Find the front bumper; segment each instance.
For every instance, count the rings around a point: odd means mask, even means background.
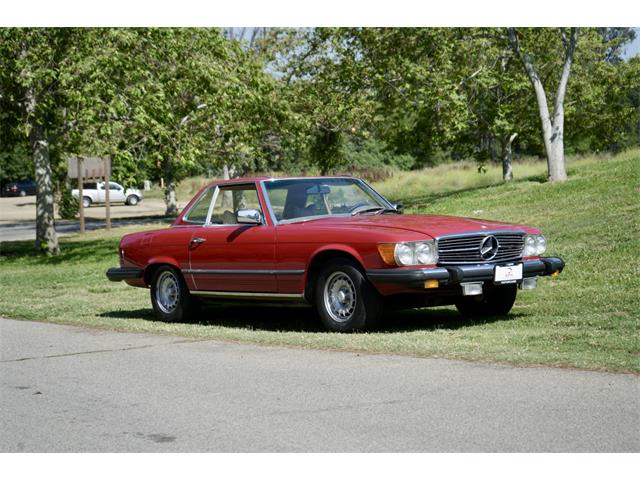
[[[143,277],[144,271],[143,269],[135,267],[122,267],[118,268],[110,268],[106,273],[107,278],[111,281],[119,281],[131,279],[138,279]]]
[[[430,268],[398,269],[378,269],[366,271],[367,278],[374,284],[397,284],[409,287],[422,288],[425,281],[435,279],[442,285],[454,285],[466,282],[492,281],[494,277],[494,271],[496,264],[479,264],[475,265],[460,265]],[[550,275],[556,272],[561,272],[566,264],[560,257],[546,257],[535,260],[529,260],[518,262],[523,264],[523,278]]]

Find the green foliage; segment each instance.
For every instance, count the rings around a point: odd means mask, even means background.
[[[34,172],[33,163],[29,155],[25,142],[10,144],[0,144],[0,186],[8,182],[33,178]]]
[[[79,200],[73,197],[69,186],[66,182],[61,185],[59,196],[60,194],[60,199],[58,203],[58,212],[59,216],[63,219],[70,220],[74,219],[78,216],[79,210]]]
[[[4,29],[0,29],[0,182],[30,175],[28,133],[35,117],[50,139],[53,174],[58,185],[66,175],[66,157],[71,154],[112,156],[114,179],[128,186],[165,177],[177,181],[186,176],[220,171],[227,164],[239,175],[270,170],[301,172],[317,166],[324,173],[354,166],[377,168],[387,165],[407,169],[473,157],[485,163],[497,160],[509,136],[518,134],[513,150],[520,155],[542,155],[543,149],[535,98],[528,80],[500,28],[360,28],[260,29],[255,35],[214,29],[168,28]],[[633,30],[622,28],[582,28],[574,61],[566,105],[566,147],[569,152],[618,149],[639,144],[640,60],[621,61],[621,51],[633,36]],[[534,56],[552,102],[558,69],[562,62],[563,45],[556,29],[518,29],[524,48]],[[39,92],[36,110],[27,115],[22,97],[30,87]]]
[[[403,170],[408,170],[414,166],[415,160],[412,156],[405,154],[398,154],[389,149],[385,143],[375,138],[370,138],[363,140],[359,138],[354,138],[345,144],[345,158],[350,166],[375,168],[390,167]]]

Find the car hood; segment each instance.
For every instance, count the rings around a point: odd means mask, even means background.
[[[435,238],[444,235],[488,231],[512,230],[530,233],[537,233],[537,230],[522,225],[472,218],[437,215],[408,215],[386,214],[384,215],[361,215],[350,217],[343,217],[321,218],[307,221],[318,226],[322,225],[369,228],[386,228],[403,230],[421,233]]]

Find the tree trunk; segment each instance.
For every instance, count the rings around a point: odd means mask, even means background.
[[[40,250],[52,255],[57,255],[60,251],[57,233],[55,228],[54,209],[54,202],[49,144],[44,128],[37,122],[36,115],[37,100],[34,91],[29,89],[26,94],[26,106],[30,124],[29,139],[32,151],[35,171],[36,193],[36,236],[35,247]]]
[[[502,156],[503,178],[505,182],[513,180],[512,161],[512,144],[518,134],[514,133],[508,137],[507,137],[502,140]]]
[[[226,210],[233,211],[233,193],[228,190],[223,191],[222,206],[223,211]],[[223,180],[230,180],[231,178],[235,178],[235,167],[232,165],[224,164],[223,169]]]
[[[507,31],[511,45],[516,54],[520,57],[526,72],[535,91],[543,133],[543,137],[548,165],[548,180],[554,182],[561,182],[567,179],[565,164],[563,134],[564,136],[564,100],[577,39],[578,28],[571,28],[570,38],[566,38],[565,31],[561,30],[562,39],[565,46],[565,57],[562,71],[555,99],[553,117],[551,117],[544,88],[533,63],[531,56],[525,53],[521,52],[517,33],[514,28],[508,28]]]
[[[176,196],[174,178],[173,180],[172,162],[170,158],[166,157],[164,161],[165,196],[166,210],[164,215],[171,216],[175,216],[178,214],[177,201]]]

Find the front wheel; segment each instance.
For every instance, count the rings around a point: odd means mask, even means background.
[[[126,200],[126,204],[130,206],[135,206],[138,204],[139,200],[139,198],[138,197],[134,195],[130,195]]]
[[[508,285],[495,286],[486,290],[482,295],[463,297],[456,302],[456,307],[461,315],[468,318],[480,318],[492,316],[499,316],[508,314],[515,302],[517,291],[517,284],[510,284]]]
[[[89,197],[84,196],[83,198],[82,205],[83,203],[83,208],[88,208],[91,206],[92,202],[91,198]]]
[[[154,274],[152,279],[150,293],[152,306],[157,318],[162,321],[169,322],[183,322],[196,312],[197,300],[192,297],[181,274],[175,269],[167,265],[159,267]]]
[[[344,332],[363,329],[376,323],[381,316],[383,301],[380,295],[353,262],[346,260],[335,260],[329,262],[320,273],[317,280],[315,291],[315,304],[323,324],[331,331]]]

